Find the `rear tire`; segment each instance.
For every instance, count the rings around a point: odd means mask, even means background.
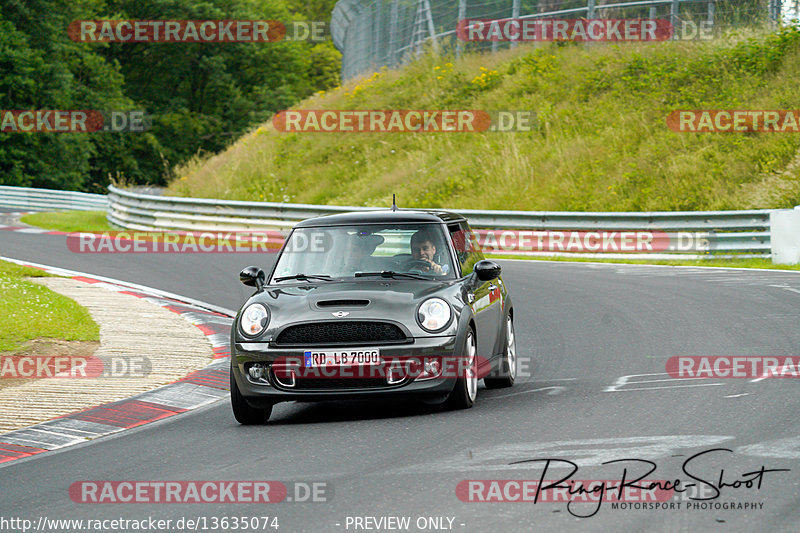
[[[267,409],[257,409],[249,405],[246,400],[241,394],[239,390],[234,375],[232,368],[230,371],[230,392],[231,404],[234,416],[239,423],[245,425],[254,425],[266,423],[271,414],[272,406]]]
[[[493,377],[488,377],[484,378],[484,384],[488,389],[505,388],[513,386],[515,380],[517,368],[515,335],[512,318],[509,314],[506,320],[506,337],[505,346],[502,359],[498,364],[498,373]]]
[[[478,380],[477,373],[477,364],[475,336],[472,329],[468,329],[465,343],[463,356],[466,363],[462,365],[460,360],[458,365],[464,367],[463,373],[464,375],[456,379],[455,387],[446,400],[446,405],[452,409],[467,409],[473,406],[477,393]]]

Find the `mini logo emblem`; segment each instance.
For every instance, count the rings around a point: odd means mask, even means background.
[[[342,318],[347,316],[351,313],[343,311],[342,311],[339,311],[331,313],[334,317],[338,318]]]

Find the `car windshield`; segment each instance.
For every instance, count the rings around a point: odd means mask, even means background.
[[[315,282],[322,278],[356,278],[363,279],[387,277],[398,279],[453,279],[455,275],[451,253],[442,227],[436,224],[366,224],[360,225],[305,228],[295,229],[290,236],[272,275],[271,283],[306,282]]]

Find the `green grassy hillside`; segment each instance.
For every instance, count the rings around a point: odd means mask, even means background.
[[[800,133],[676,133],[667,128],[666,116],[675,109],[800,109],[800,29],[785,29],[779,32],[730,36],[713,42],[663,42],[647,44],[547,44],[455,59],[430,55],[397,71],[385,70],[306,100],[297,108],[320,109],[522,109],[535,111],[538,117],[535,131],[515,133],[279,133],[267,122],[215,157],[197,159],[179,170],[170,190],[173,194],[223,198],[348,205],[390,205],[392,193],[397,193],[400,206],[503,209],[616,211],[725,209],[787,207],[800,204]]]

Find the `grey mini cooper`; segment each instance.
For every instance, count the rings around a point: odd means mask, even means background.
[[[230,393],[234,417],[242,424],[266,423],[274,404],[285,401],[312,401],[385,397],[418,398],[430,403],[446,402],[452,408],[470,408],[474,403],[480,378],[488,388],[512,387],[517,371],[512,301],[497,263],[485,260],[464,217],[443,211],[384,210],[330,215],[302,221],[289,234],[269,275],[254,265],[241,271],[240,281],[257,289],[238,312],[231,333]]]

